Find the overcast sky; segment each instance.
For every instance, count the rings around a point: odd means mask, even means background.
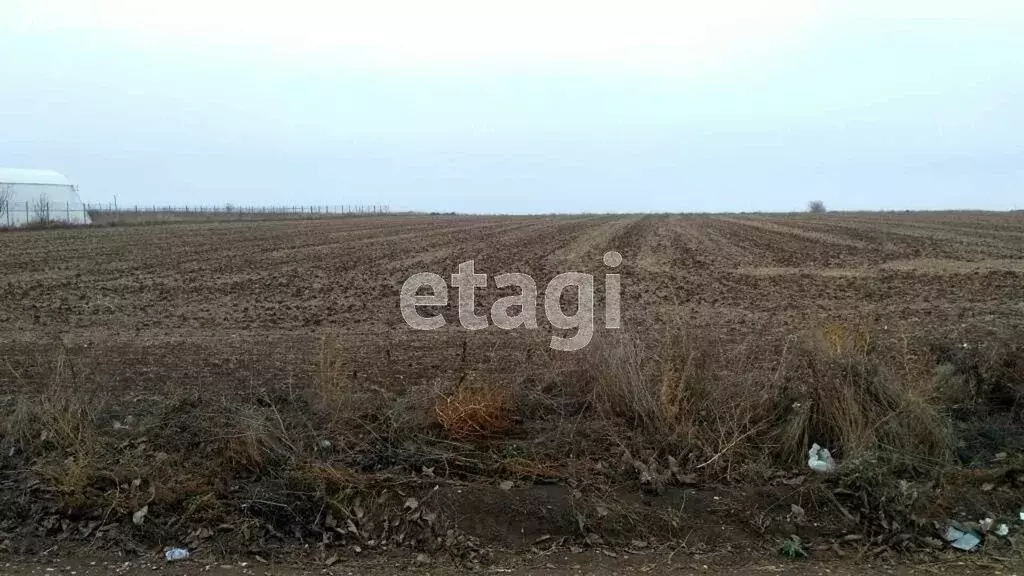
[[[1024,208],[1024,3],[1017,1],[786,0],[716,1],[593,0],[267,1],[180,0],[157,3],[134,0],[0,0],[0,166],[57,169],[78,183],[85,201],[149,204],[326,204],[385,203],[396,209],[480,212],[701,211],[798,210],[814,198],[834,209]]]

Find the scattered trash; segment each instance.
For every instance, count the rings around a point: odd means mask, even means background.
[[[1024,522],[1024,510],[1021,510],[1019,514],[1020,521]]]
[[[504,491],[509,491],[513,488],[514,484],[512,481],[508,480],[504,481],[502,481],[499,485],[500,489]]]
[[[793,534],[789,539],[785,540],[780,547],[780,552],[785,556],[791,558],[806,558],[808,555],[804,549],[800,538]]]
[[[995,534],[1000,537],[1005,537],[1009,535],[1009,528],[1007,524],[1000,524],[996,527]]]
[[[994,524],[994,520],[991,518],[985,518],[979,522],[979,526],[981,530],[985,533],[990,532]]]
[[[984,483],[981,487],[981,491],[985,492],[989,492],[993,490],[995,488],[995,484],[993,483]]]
[[[165,557],[168,562],[180,561],[188,558],[189,554],[188,550],[179,548],[173,548],[165,551]]]
[[[142,525],[146,516],[148,512],[148,505],[144,506],[133,514],[133,523],[136,525]]]
[[[824,474],[835,472],[836,464],[832,457],[830,452],[827,448],[823,448],[815,442],[808,453],[808,464],[812,471]]]
[[[325,439],[321,439],[318,443],[320,449],[323,450],[327,450],[331,448],[332,444],[330,440]]]
[[[803,522],[805,517],[805,510],[797,504],[791,504],[791,509],[790,513],[786,518],[791,522],[798,524]]]
[[[952,525],[948,525],[943,538],[952,546],[960,550],[969,552],[974,550],[980,545],[981,541],[980,535],[972,531],[964,531],[959,529]]]

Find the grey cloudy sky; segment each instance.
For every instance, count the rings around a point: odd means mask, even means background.
[[[506,5],[468,0],[349,2],[298,0],[276,3],[184,0],[159,6],[122,0],[0,0],[0,166],[59,169],[78,183],[85,201],[151,204],[317,204],[388,203],[394,209],[482,212],[693,211],[793,210],[816,198],[834,209],[1024,208],[1024,8],[1016,2],[761,0],[715,2],[527,0]]]

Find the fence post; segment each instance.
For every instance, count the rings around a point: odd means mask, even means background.
[[[66,201],[66,221],[70,222],[70,206],[68,201]]]

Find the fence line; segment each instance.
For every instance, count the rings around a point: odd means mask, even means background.
[[[24,202],[14,202],[0,197],[0,227],[9,227],[37,223],[55,222],[86,223],[97,219],[106,221],[190,218],[198,217],[223,218],[247,218],[284,216],[303,218],[314,218],[335,215],[382,215],[390,213],[389,205],[280,205],[258,206],[214,205],[138,205],[126,206],[113,203],[106,204],[48,201],[44,199]]]
[[[25,202],[14,202],[0,197],[0,226],[16,226],[29,223],[46,222],[63,222],[80,223],[89,221],[88,209],[83,204],[64,201],[48,201],[44,199]]]
[[[151,213],[192,214],[200,215],[209,214],[253,214],[257,215],[290,214],[304,214],[308,215],[327,214],[386,214],[390,212],[388,204],[355,205],[254,205],[242,206],[230,204],[217,205],[121,205],[114,203],[104,204],[88,203],[84,205],[86,211],[121,213]]]

